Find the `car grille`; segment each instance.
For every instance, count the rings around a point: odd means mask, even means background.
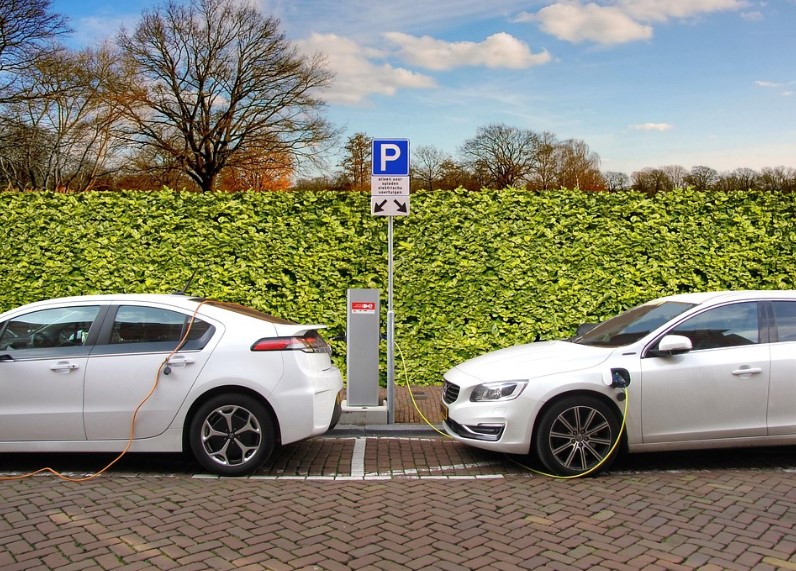
[[[460,387],[445,380],[443,387],[443,398],[444,402],[449,404],[455,402],[459,395]]]

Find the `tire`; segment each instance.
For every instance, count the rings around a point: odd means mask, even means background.
[[[201,466],[213,474],[232,477],[251,474],[266,461],[273,451],[275,446],[274,425],[272,415],[265,406],[250,396],[239,394],[226,394],[211,398],[198,409],[190,424],[189,431],[189,442],[194,456]]]
[[[558,476],[579,476],[587,473],[594,474],[609,467],[617,455],[618,447],[611,450],[619,435],[619,421],[610,406],[595,397],[587,396],[570,396],[556,402],[544,412],[538,424],[538,429],[534,439],[535,449],[540,460],[551,473]]]

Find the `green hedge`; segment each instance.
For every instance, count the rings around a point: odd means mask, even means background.
[[[414,384],[434,384],[451,365],[485,351],[531,340],[568,337],[580,322],[600,320],[652,297],[677,292],[720,289],[796,287],[796,194],[671,192],[651,198],[632,193],[592,193],[565,191],[538,194],[509,189],[503,191],[418,193],[412,196],[410,217],[395,219],[395,291],[396,337]],[[0,192],[5,221],[0,230],[0,311],[42,298],[102,292],[168,292],[179,290],[195,271],[191,294],[243,303],[296,321],[328,323],[331,337],[344,332],[346,288],[376,287],[386,295],[387,221],[370,215],[367,193],[267,193],[199,194],[162,192],[60,194]],[[345,344],[335,341],[338,365],[344,365]]]

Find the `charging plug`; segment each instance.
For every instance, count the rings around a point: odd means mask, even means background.
[[[629,372],[625,369],[621,368],[615,368],[611,370],[611,388],[623,389],[627,388],[630,384],[630,376]]]

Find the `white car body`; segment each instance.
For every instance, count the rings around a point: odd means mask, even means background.
[[[617,369],[630,374],[624,444],[629,452],[787,444],[796,444],[796,322],[796,291],[748,291],[683,294],[654,300],[640,307],[664,307],[663,303],[687,304],[689,308],[634,339],[612,346],[583,345],[570,341],[540,342],[499,350],[464,362],[446,372],[443,400],[446,432],[458,440],[480,448],[515,454],[536,453],[550,435],[539,435],[541,419],[552,405],[565,399],[576,405],[582,396],[602,401],[619,421],[625,409],[624,390],[610,386]],[[742,328],[738,321],[701,328],[702,324],[726,315],[742,315],[753,321],[752,309],[757,310],[758,328]],[[673,354],[655,354],[662,341],[677,348]],[[559,470],[545,462],[548,468],[568,476],[583,470]],[[714,347],[702,340],[718,336],[723,339]],[[485,401],[480,395],[492,387],[494,395]],[[697,347],[682,334],[683,330],[697,340]]]
[[[326,433],[339,415],[339,396],[343,383],[340,371],[332,364],[327,344],[314,353],[300,350],[251,350],[257,340],[282,339],[313,334],[324,326],[291,324],[244,308],[230,310],[229,305],[177,295],[96,295],[41,301],[0,314],[0,336],[6,324],[23,322],[38,311],[65,308],[78,312],[101,308],[89,331],[80,330],[69,339],[75,346],[34,347],[40,333],[15,337],[10,333],[1,339],[22,340],[0,346],[0,452],[118,452],[124,450],[130,438],[133,411],[154,386],[154,391],[137,414],[130,452],[179,452],[186,449],[187,433],[197,409],[213,395],[233,394],[249,396],[266,408],[275,443],[286,444]],[[175,342],[137,343],[110,339],[110,323],[120,306],[131,316],[142,311],[174,318],[174,327],[179,327],[178,319],[199,320],[208,331],[201,338],[202,347],[192,349],[190,341],[174,354]],[[237,475],[237,470],[227,466],[228,475]]]

